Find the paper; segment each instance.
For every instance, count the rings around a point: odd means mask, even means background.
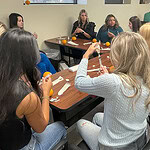
[[[78,70],[78,66],[80,65],[76,65],[74,66],[69,68],[69,72],[70,71],[74,72]]]
[[[110,51],[110,48],[101,48],[101,50],[105,50]]]
[[[88,43],[83,43],[83,45],[87,45],[93,43],[91,42],[86,42]]]
[[[66,82],[66,84],[62,87],[58,93],[59,96],[63,94],[71,85],[70,83]]]
[[[87,72],[89,72],[100,71],[100,68],[95,69],[87,70]]]
[[[71,41],[68,41],[68,44],[77,46],[78,45],[80,44],[77,44]]]
[[[52,82],[53,86],[60,82],[60,81],[64,80],[64,78],[60,76],[58,78]]]

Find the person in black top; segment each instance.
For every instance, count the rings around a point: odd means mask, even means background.
[[[86,39],[92,39],[96,37],[96,33],[94,32],[95,26],[96,26],[94,22],[89,22],[88,14],[87,14],[86,10],[82,9],[79,14],[78,21],[77,21],[73,24],[72,35],[73,36],[77,36],[77,38]]]
[[[40,74],[35,66],[39,62],[40,56],[36,39],[32,34],[19,28],[14,28],[3,33],[0,37],[0,86],[0,94],[1,92],[0,101],[0,150],[19,150],[17,149],[25,150],[29,149],[42,150],[49,150],[53,148],[61,139],[66,137],[66,131],[63,124],[60,122],[56,122],[48,125],[49,121],[49,92],[52,86],[52,82],[50,77],[46,79],[42,77],[42,82],[39,86],[40,80]]]

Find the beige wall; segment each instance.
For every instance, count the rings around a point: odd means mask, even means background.
[[[33,33],[35,31],[38,35],[38,42],[40,49],[45,48],[44,40],[62,35],[69,35],[71,31],[73,22],[77,19],[79,12],[82,8],[85,8],[88,12],[90,20],[96,23],[96,32],[104,22],[106,16],[111,13],[115,15],[119,21],[120,25],[125,31],[129,30],[128,25],[128,20],[131,16],[135,15],[139,16],[140,19],[143,20],[144,13],[150,11],[149,9],[149,5],[143,4],[139,5],[139,4],[138,0],[131,0],[131,4],[117,5],[104,5],[104,0],[87,0],[89,4],[85,5],[34,5],[24,6],[23,4],[23,0],[3,0],[2,2],[1,0],[0,11],[0,21],[2,21],[8,25],[8,17],[11,12],[17,12],[23,15],[24,16],[25,24],[25,29]]]

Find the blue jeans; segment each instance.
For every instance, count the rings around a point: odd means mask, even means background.
[[[66,134],[67,134],[66,130],[63,124],[64,123],[58,122],[54,122],[56,123],[53,123],[47,126],[45,130],[41,133],[37,133],[33,131],[33,134],[32,134],[30,142],[24,147],[21,149],[19,150],[51,150],[55,145],[59,143],[59,142],[62,138],[66,138]]]
[[[101,127],[103,122],[103,118],[104,114],[102,113],[97,113],[93,118],[93,123],[89,121],[82,119],[80,119],[77,123],[77,128],[81,136],[84,140],[90,149],[91,150],[141,150],[146,143],[146,132],[140,137],[136,140],[129,144],[124,146],[125,147],[118,147],[120,148],[114,147],[108,147],[103,145],[99,143],[98,139],[98,135],[100,134]]]

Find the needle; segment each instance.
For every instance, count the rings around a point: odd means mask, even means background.
[[[100,52],[100,46],[98,45],[96,45],[97,49],[96,50],[98,54],[99,62],[101,68],[102,64]]]

